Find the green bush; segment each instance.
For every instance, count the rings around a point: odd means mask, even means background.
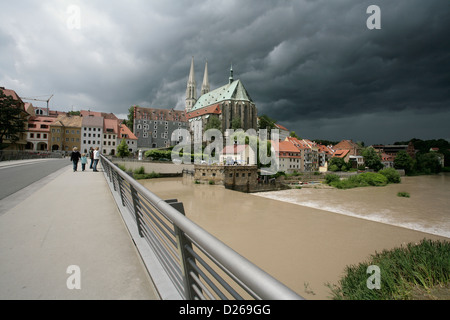
[[[450,280],[450,242],[446,241],[435,241],[424,239],[418,244],[414,244],[410,243],[404,246],[390,250],[385,250],[370,257],[369,261],[354,265],[347,266],[344,276],[339,280],[338,285],[328,285],[332,292],[333,299],[338,300],[391,300],[396,299],[400,300],[417,298],[417,294],[428,291],[435,287],[449,286]],[[370,276],[367,272],[369,266],[375,266],[379,267],[380,273],[380,289],[368,289],[367,282]]]
[[[160,177],[160,174],[153,171],[150,173],[134,173],[133,175],[134,179],[138,180],[145,179],[151,179]]]
[[[339,181],[340,179],[340,177],[336,174],[327,174],[325,177],[325,181],[327,184],[331,184],[332,182]]]
[[[340,168],[336,165],[335,164],[331,165],[328,169],[328,170],[333,172],[340,171]]]
[[[387,178],[389,183],[399,183],[401,182],[401,178],[399,173],[398,172],[398,171],[393,168],[388,168],[381,170],[377,173],[379,173],[383,175]]]
[[[399,197],[404,197],[409,198],[410,196],[411,195],[407,192],[398,192],[397,195]]]
[[[142,166],[139,168],[134,170],[133,173],[136,174],[144,174],[145,172],[145,170],[143,166]]]
[[[339,189],[346,189],[359,187],[372,186],[383,186],[387,185],[388,181],[384,175],[377,173],[371,172],[364,173],[351,176],[347,179],[337,180],[333,176],[327,179],[333,179],[330,183],[326,182],[330,185]]]

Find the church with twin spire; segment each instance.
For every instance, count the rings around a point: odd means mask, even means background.
[[[204,72],[203,80],[200,92],[200,96],[197,97],[197,87],[195,77],[194,58],[192,57],[190,69],[187,84],[185,106],[186,117],[189,122],[189,126],[193,134],[203,134],[207,125],[214,118],[219,119],[214,123],[220,123],[220,129],[223,133],[228,129],[235,129],[239,128],[245,131],[252,128],[257,130],[257,109],[255,104],[240,80],[235,80],[233,76],[233,70],[231,66],[228,83],[216,89],[211,91],[208,76],[208,64],[206,61]]]

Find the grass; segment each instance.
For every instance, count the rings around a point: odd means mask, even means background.
[[[159,178],[160,176],[160,174],[153,171],[150,173],[133,173],[133,175],[134,179],[138,180],[142,179],[146,179]]]
[[[389,300],[430,299],[447,299],[450,293],[450,241],[434,241],[425,239],[417,244],[410,243],[404,246],[372,255],[370,260],[356,265],[347,266],[345,274],[336,286],[328,285],[335,300]],[[367,281],[370,276],[366,269],[373,264],[380,268],[380,275],[381,285],[380,289],[368,289]]]

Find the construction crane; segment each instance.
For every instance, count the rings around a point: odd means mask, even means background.
[[[30,98],[23,98],[21,97],[22,100],[27,100],[42,101],[47,103],[47,115],[49,115],[49,103],[50,99],[55,95],[52,94],[47,100],[37,99],[36,98],[38,97]],[[42,96],[37,96],[40,97]]]

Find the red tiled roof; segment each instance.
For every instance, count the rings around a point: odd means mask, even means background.
[[[279,124],[275,124],[275,126],[281,130],[290,131],[288,129],[283,126]]]
[[[119,123],[117,119],[106,119],[105,117],[104,122],[104,127],[103,129],[105,133],[110,133],[112,132],[107,129],[112,130],[113,133],[118,134],[119,132]]]
[[[186,114],[184,110],[164,109],[148,108],[144,108],[135,106],[134,111],[134,119],[154,120],[171,121],[186,122]]]
[[[334,157],[340,158],[344,158],[350,151],[351,150],[339,149],[341,150],[336,150],[333,156]]]
[[[187,113],[187,119],[195,118],[196,117],[205,115],[210,114],[221,114],[221,110],[218,103],[214,105],[211,105],[206,107],[195,110],[191,112]]]
[[[121,124],[120,127],[120,135],[122,138],[122,135],[127,135],[127,139],[137,140],[138,139],[134,134],[125,124]]]

